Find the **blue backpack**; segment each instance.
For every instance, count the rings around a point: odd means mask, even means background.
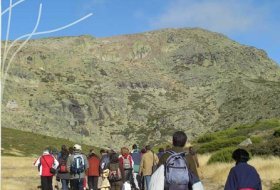
[[[85,171],[85,161],[82,155],[80,154],[76,154],[78,155],[74,155],[73,161],[71,165],[70,170],[71,174],[79,174],[79,175]]]
[[[186,190],[190,189],[188,187],[190,179],[189,175],[189,171],[187,166],[187,162],[185,158],[185,152],[179,153],[177,153],[173,151],[166,151],[171,154],[167,160],[165,164],[165,185],[167,186],[169,190],[178,190],[182,189]]]

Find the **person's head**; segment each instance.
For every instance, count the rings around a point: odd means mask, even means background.
[[[117,153],[115,152],[113,153],[111,153],[110,156],[110,161],[111,163],[115,163],[119,162],[119,157]]]
[[[82,151],[82,149],[80,145],[78,144],[76,144],[73,146],[75,152],[76,151]]]
[[[135,143],[132,147],[133,150],[134,148],[134,150],[138,148],[136,144]]]
[[[148,151],[152,149],[151,146],[152,145],[146,145],[145,147],[146,151]]]
[[[158,153],[164,152],[164,148],[159,148],[158,152],[160,152]]]
[[[43,151],[43,153],[48,154],[50,153],[50,148],[49,147],[45,147]]]
[[[121,149],[121,153],[122,155],[126,155],[129,154],[129,149],[126,147],[122,147]]]
[[[102,150],[101,148],[100,153],[102,155],[106,154],[106,152],[103,148]]]
[[[247,162],[250,158],[249,154],[246,150],[238,148],[238,150],[237,148],[234,152],[233,150],[232,157],[236,162]]]
[[[66,145],[62,145],[61,147],[61,151],[63,151],[67,150],[67,146]]]
[[[196,154],[196,153],[192,146],[190,146],[189,149],[189,153],[193,155]]]
[[[178,147],[184,147],[187,141],[187,135],[182,131],[178,131],[174,133],[173,136],[173,146]]]
[[[74,150],[74,148],[73,147],[69,147],[69,154],[73,154]]]
[[[146,153],[146,149],[144,148],[142,148],[141,151],[142,154]]]
[[[89,157],[96,156],[96,154],[94,150],[92,149],[90,149],[89,153]]]

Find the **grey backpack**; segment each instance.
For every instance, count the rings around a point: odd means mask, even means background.
[[[172,155],[170,155],[165,164],[165,186],[170,190],[188,190],[189,181],[190,181],[189,175],[189,171],[187,166],[187,162],[185,158],[185,152],[177,153],[173,151],[167,151]]]

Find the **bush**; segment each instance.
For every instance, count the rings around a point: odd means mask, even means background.
[[[280,137],[280,128],[278,129],[276,129],[273,134],[274,137]]]
[[[225,148],[216,152],[212,155],[211,156],[209,160],[208,159],[208,164],[210,164],[220,162],[226,162],[226,163],[234,161],[232,158],[232,155],[233,151],[237,149],[237,147],[227,147],[229,148]],[[252,156],[251,152],[247,150],[249,153],[250,159]]]
[[[198,153],[202,153],[211,152],[223,149],[223,148],[236,146],[240,143],[246,139],[246,137],[245,136],[241,136],[239,137],[229,138],[225,138],[217,139],[209,143],[201,145],[198,150]]]
[[[280,145],[279,147],[280,142],[280,138],[273,138],[268,141],[263,143],[255,144],[250,148],[250,152],[251,151],[253,155],[271,155],[280,156]]]
[[[200,143],[205,143],[210,142],[216,139],[216,135],[215,137],[213,134],[206,134],[198,138],[197,142]]]
[[[230,148],[221,149],[223,150],[218,151],[212,155],[208,161],[208,165],[209,164],[220,162],[229,162],[233,161],[232,156],[232,152],[237,148],[233,147],[228,147]]]
[[[273,184],[272,188],[269,190],[280,190],[280,181],[277,183]]]

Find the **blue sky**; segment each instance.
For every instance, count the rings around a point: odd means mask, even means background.
[[[93,15],[79,23],[69,28],[53,33],[40,35],[33,38],[39,38],[53,36],[72,36],[88,34],[98,37],[103,37],[116,35],[137,33],[147,31],[163,28],[199,27],[224,34],[230,38],[240,43],[264,49],[273,60],[280,64],[280,38],[279,34],[280,28],[280,1],[276,0],[26,0],[14,7],[12,13],[9,39],[15,39],[20,36],[31,32],[35,26],[38,15],[40,2],[42,5],[41,19],[37,31],[42,31],[54,29],[63,26],[81,18],[92,12]],[[2,39],[6,39],[6,33],[8,17],[8,12],[2,18]],[[10,0],[1,0],[2,12],[9,6]],[[13,4],[20,0],[13,0]]]

